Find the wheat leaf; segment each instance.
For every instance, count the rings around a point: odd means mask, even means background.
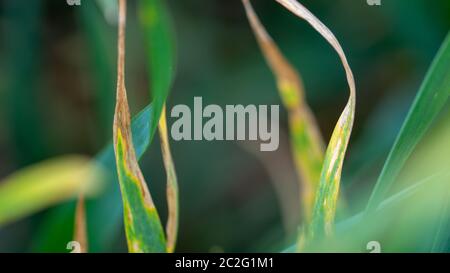
[[[51,206],[77,197],[81,193],[92,195],[98,193],[102,185],[102,169],[96,164],[90,161],[90,159],[80,156],[65,156],[63,157],[47,160],[33,165],[20,170],[11,175],[0,182],[0,225],[3,225]]]
[[[147,62],[149,66],[150,90],[152,101],[152,122],[150,126],[150,132],[152,137],[156,131],[162,110],[168,96],[172,82],[175,68],[174,61],[174,39],[172,29],[171,21],[164,1],[158,0],[140,0],[138,13],[139,17],[139,21],[142,27],[146,48]]]
[[[390,152],[370,198],[366,211],[369,212],[374,211],[394,181],[412,152],[429,128],[435,118],[446,104],[450,95],[450,33],[449,33],[434,60],[425,78],[404,122],[399,134]]]
[[[175,168],[170,149],[167,126],[166,115],[166,109],[164,105],[161,115],[159,126],[159,130],[161,142],[161,147],[165,169],[166,170],[167,182],[166,190],[168,206],[168,219],[166,227],[167,245],[167,250],[170,254],[174,251],[177,237],[178,227],[179,210],[178,197],[178,185],[176,173]]]
[[[167,180],[166,192],[168,205],[168,218],[166,227],[167,245],[167,252],[174,252],[178,228],[178,184],[174,165],[170,149],[167,131],[167,126],[165,110],[165,105],[173,79],[175,54],[172,27],[168,11],[164,1],[158,0],[141,0],[141,5],[139,11],[139,17],[143,30],[146,41],[146,50],[148,58],[151,96],[153,105],[152,118],[153,123],[150,126],[150,135],[152,136],[156,127],[156,121],[159,121],[159,130],[163,159],[166,172]]]
[[[301,4],[294,0],[275,0],[297,16],[305,20],[317,31],[323,36],[336,51],[344,67],[350,91],[349,99],[334,129],[325,154],[324,164],[322,168],[319,186],[314,205],[312,220],[309,230],[309,236],[312,237],[323,234],[330,234],[332,230],[339,190],[342,167],[353,124],[355,111],[356,89],[353,75],[344,52],[340,44],[332,32],[326,26]]]
[[[314,117],[311,112],[304,98],[304,87],[300,76],[295,69],[283,55],[275,43],[267,32],[254,11],[249,0],[242,0],[251,26],[264,56],[276,78],[278,90],[284,106],[288,112],[290,134],[292,150],[297,172],[300,179],[301,189],[300,199],[302,202],[303,217],[306,223],[310,222],[315,194],[319,182],[324,154],[324,144]]]
[[[125,85],[124,74],[125,52],[126,0],[119,0],[119,20],[118,49],[118,64],[116,108],[114,119],[114,147],[119,181],[122,194],[125,228],[129,252],[165,252],[165,239],[160,220],[141,171],[138,164],[133,144],[130,125],[130,116]]]

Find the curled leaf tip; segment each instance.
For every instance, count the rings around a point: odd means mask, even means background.
[[[323,23],[301,4],[295,0],[275,0],[291,12],[300,18],[306,20],[315,30],[321,34],[334,49],[337,53],[343,65],[345,71],[350,93],[348,101],[334,129],[325,154],[325,157],[320,177],[319,187],[316,194],[314,205],[311,225],[308,229],[309,237],[314,237],[321,234],[332,234],[334,218],[336,211],[336,206],[339,190],[342,167],[353,125],[355,109],[356,91],[353,73],[349,65],[345,54],[340,44],[334,35]]]
[[[324,147],[322,138],[316,121],[304,98],[304,87],[300,75],[284,56],[281,51],[266,30],[256,14],[249,0],[242,0],[251,27],[264,56],[276,79],[277,85],[282,102],[288,113],[290,135],[292,151],[295,163],[297,173],[300,179],[300,196],[303,218],[303,223],[309,223],[314,200],[314,195],[319,181],[324,152]]]

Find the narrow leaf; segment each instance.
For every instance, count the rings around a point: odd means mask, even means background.
[[[66,156],[41,162],[18,171],[0,182],[0,226],[29,215],[56,204],[75,198],[82,192],[90,196],[99,192],[101,188],[102,176],[102,171],[99,166],[93,163],[87,158],[80,156]]]
[[[164,105],[159,124],[159,130],[161,142],[161,146],[163,159],[166,172],[167,180],[167,184],[166,188],[168,207],[168,219],[166,227],[167,243],[167,250],[170,254],[174,251],[177,237],[178,227],[179,210],[178,197],[178,185],[176,173],[170,149],[167,126],[166,115],[166,109]]]
[[[118,67],[116,107],[114,119],[114,146],[117,168],[123,203],[125,228],[128,246],[130,252],[165,252],[166,247],[163,230],[157,212],[138,164],[133,144],[130,125],[130,116],[125,85],[124,74],[125,52],[126,0],[119,0],[119,21],[118,44]]]
[[[140,0],[138,9],[139,21],[142,27],[143,35],[146,45],[147,61],[149,68],[150,87],[153,107],[152,110],[152,122],[150,126],[151,138],[156,131],[162,110],[168,96],[172,82],[175,68],[174,61],[174,38],[172,32],[172,24],[164,0]]]
[[[306,223],[310,221],[316,189],[319,183],[324,154],[324,144],[314,117],[311,112],[304,98],[304,87],[300,76],[295,69],[283,55],[264,27],[259,20],[253,9],[249,0],[242,0],[251,26],[260,47],[276,79],[280,96],[284,105],[288,112],[292,151],[298,175],[301,179],[300,182],[301,191],[300,200],[302,200],[303,217]]]
[[[390,152],[370,198],[366,211],[369,212],[374,211],[391,186],[414,149],[427,131],[435,118],[447,103],[450,93],[450,34],[449,32],[441,48],[437,54],[413,103],[397,138]]]
[[[174,252],[178,228],[178,190],[177,179],[168,141],[167,126],[165,111],[165,104],[172,84],[174,72],[174,41],[170,17],[165,2],[161,0],[141,0],[139,17],[143,30],[144,36],[146,43],[146,50],[149,66],[150,90],[153,106],[152,119],[155,123],[150,125],[150,136],[152,137],[156,128],[156,123],[159,119],[159,129],[162,153],[167,179],[167,183],[166,190],[168,206],[168,219],[166,227],[167,245],[167,252]]]
[[[310,237],[312,237],[323,234],[330,234],[332,230],[339,190],[342,167],[351,132],[353,126],[355,109],[356,91],[353,74],[349,65],[343,49],[334,35],[326,26],[301,4],[294,0],[275,0],[297,16],[305,20],[328,41],[337,53],[344,67],[350,91],[350,97],[334,129],[329,143],[326,152],[321,174],[318,192],[316,195],[311,225],[308,232]]]

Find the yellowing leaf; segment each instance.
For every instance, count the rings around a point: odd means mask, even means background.
[[[164,235],[160,220],[141,171],[138,164],[133,144],[130,123],[130,116],[125,85],[124,75],[125,51],[126,0],[119,0],[119,23],[118,46],[118,69],[117,88],[116,107],[114,119],[114,146],[116,162],[123,203],[125,229],[127,238],[128,248],[130,252],[166,252],[166,245]]]
[[[51,159],[20,170],[6,178],[0,182],[0,226],[26,216],[51,206],[77,197],[81,193],[91,196],[99,192],[102,184],[102,171],[99,166],[88,158],[80,156],[66,156],[58,158]]]
[[[304,89],[302,81],[299,74],[295,69],[282,54],[259,20],[252,7],[249,0],[242,0],[251,26],[260,47],[272,71],[276,78],[278,89],[283,103],[288,112],[290,132],[291,144],[297,172],[301,182],[301,193],[300,197],[304,221],[309,224],[311,216],[315,194],[319,182],[324,154],[324,148],[323,141],[315,120],[304,98]]]
[[[341,61],[344,67],[350,91],[350,97],[334,129],[326,151],[323,167],[321,173],[319,188],[315,200],[311,225],[309,229],[309,236],[312,237],[323,234],[330,234],[332,231],[338,196],[342,167],[353,124],[355,109],[356,91],[353,74],[347,60],[343,50],[333,33],[317,18],[307,9],[295,0],[275,0],[297,16],[305,20],[317,31],[325,38],[338,54]]]
[[[178,227],[179,210],[178,197],[178,185],[177,178],[173,161],[170,149],[167,126],[166,115],[166,108],[164,104],[162,111],[159,123],[159,130],[161,142],[161,146],[164,165],[166,170],[167,182],[166,191],[168,206],[168,219],[166,227],[167,243],[167,250],[170,254],[174,251],[177,237]]]

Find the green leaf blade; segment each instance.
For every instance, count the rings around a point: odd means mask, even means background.
[[[127,152],[123,140],[119,134],[117,149],[117,153],[118,173],[122,194],[124,210],[124,217],[127,240],[130,252],[165,252],[165,241],[163,229],[161,225],[159,217],[146,189],[142,188],[140,179],[135,176],[127,164]]]
[[[179,216],[178,201],[178,185],[175,168],[170,149],[170,145],[168,137],[165,110],[166,101],[171,87],[175,71],[175,45],[172,24],[168,9],[164,0],[140,0],[139,18],[143,31],[146,44],[147,62],[149,67],[150,91],[154,107],[152,113],[152,122],[150,126],[150,134],[152,138],[157,127],[159,128],[161,147],[167,179],[166,191],[168,207],[168,218],[166,226],[167,248],[167,252],[173,252],[175,247],[178,229],[178,220]]]
[[[387,192],[416,146],[422,138],[438,114],[446,104],[450,95],[450,32],[436,56],[414,101],[399,133],[393,147],[390,152],[370,198],[366,211],[369,212],[374,211]]]
[[[142,27],[146,44],[146,48],[147,62],[149,66],[149,73],[152,102],[153,106],[152,115],[152,122],[150,128],[152,139],[157,128],[160,117],[170,89],[175,71],[175,46],[171,20],[166,5],[165,1],[157,0],[141,0],[139,3],[139,21]]]
[[[139,165],[138,161],[134,148],[132,137],[130,112],[125,84],[125,52],[126,16],[127,4],[126,0],[119,0],[118,48],[116,105],[113,125],[114,149],[120,187],[122,195],[123,210],[125,229],[129,251],[133,253],[158,252],[165,252],[166,246],[164,235],[159,217],[157,213],[145,180]]]

